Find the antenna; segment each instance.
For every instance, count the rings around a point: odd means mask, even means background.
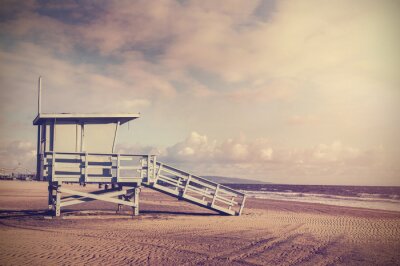
[[[38,113],[40,116],[41,110],[41,91],[42,87],[41,89],[42,78],[43,77],[39,76],[38,83]]]

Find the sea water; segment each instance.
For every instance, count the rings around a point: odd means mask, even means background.
[[[400,212],[400,187],[365,186],[340,186],[306,185],[292,185],[270,184],[234,184],[236,185],[228,184],[233,188],[242,190],[244,192],[250,197],[266,199],[292,201],[312,203],[317,203],[331,205],[374,209],[386,210],[391,211],[396,211]]]

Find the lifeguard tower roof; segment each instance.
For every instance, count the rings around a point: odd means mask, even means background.
[[[63,122],[72,121],[79,122],[94,123],[99,122],[106,123],[119,122],[121,125],[132,120],[136,119],[140,117],[140,113],[132,114],[134,113],[112,114],[101,114],[97,113],[89,114],[67,113],[39,113],[33,122],[33,125],[40,125],[48,121],[52,121],[57,120],[57,122]]]

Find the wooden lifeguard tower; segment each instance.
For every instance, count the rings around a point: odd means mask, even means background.
[[[38,127],[37,150],[37,179],[48,181],[48,206],[55,216],[60,216],[62,207],[68,206],[94,200],[100,200],[117,204],[119,210],[123,204],[132,207],[134,216],[139,214],[139,186],[145,186],[169,195],[218,212],[222,214],[235,215],[240,215],[243,209],[245,200],[245,194],[224,186],[157,161],[156,155],[140,154],[123,154],[115,153],[115,148],[118,130],[121,125],[140,117],[140,114],[89,114],[41,113],[41,78],[39,78],[38,92],[38,114],[32,124]],[[99,191],[88,193],[65,188],[64,183],[99,184]],[[70,195],[62,198],[63,193]]]

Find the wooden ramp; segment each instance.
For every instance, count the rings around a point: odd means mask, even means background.
[[[153,178],[148,178],[146,182],[141,183],[145,186],[180,199],[217,212],[222,214],[233,215],[240,215],[243,209],[245,201],[245,194],[222,185],[194,175],[159,162],[152,161],[150,164],[155,166]]]

